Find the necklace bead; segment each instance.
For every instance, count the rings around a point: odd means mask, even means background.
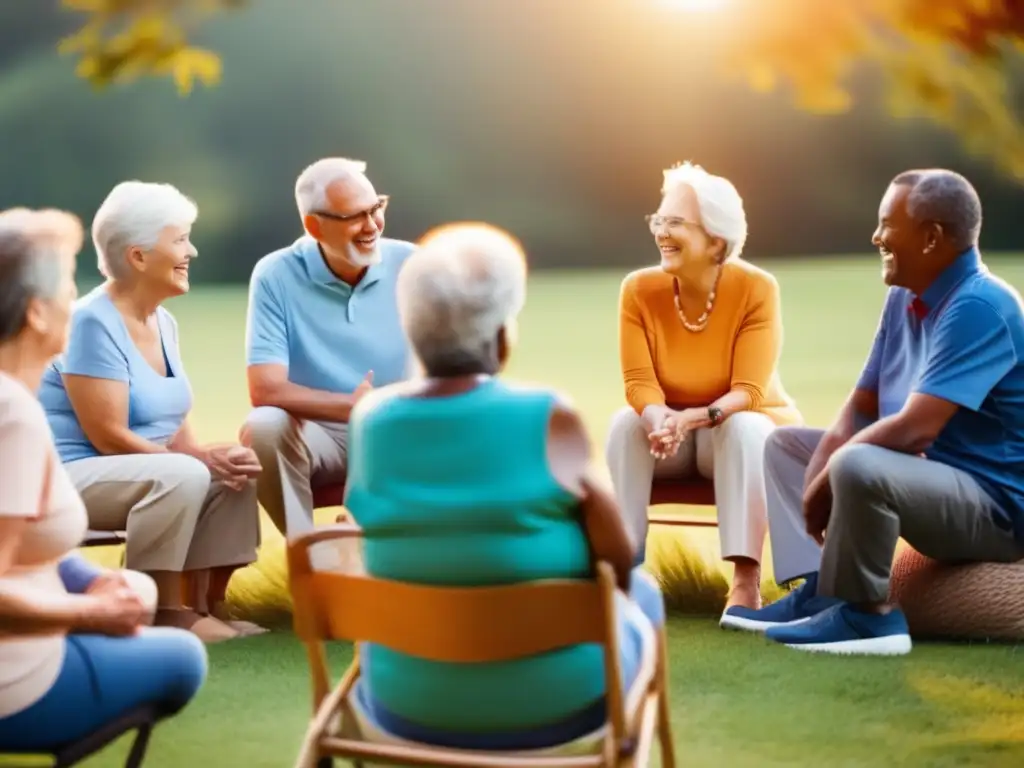
[[[686,317],[681,304],[680,292],[678,280],[675,280],[673,284],[674,292],[674,301],[677,313],[684,328],[693,333],[698,333],[704,330],[706,327],[713,309],[716,295],[717,287],[721,274],[721,269],[719,269],[715,276],[715,280],[705,305],[705,309],[695,323],[691,323]]]

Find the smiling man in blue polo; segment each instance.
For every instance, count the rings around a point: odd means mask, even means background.
[[[349,412],[370,388],[402,380],[410,374],[410,351],[399,321],[395,291],[396,277],[415,245],[383,237],[388,196],[378,194],[366,174],[366,163],[344,158],[326,158],[311,164],[296,179],[295,198],[306,234],[290,245],[260,259],[251,276],[246,336],[247,374],[252,410],[242,430],[242,440],[253,448],[263,467],[256,486],[259,501],[282,534],[312,525],[312,487],[337,484],[345,479]]]
[[[830,430],[780,428],[767,441],[765,466],[770,533],[778,582],[805,579],[804,584],[782,599],[758,611],[733,607],[722,616],[723,627],[764,632],[767,638],[799,650],[849,654],[897,655],[910,652],[911,641],[904,614],[887,602],[891,565],[900,536],[924,555],[946,562],[982,561],[1009,562],[1024,559],[1024,310],[1018,292],[987,270],[977,249],[983,214],[977,193],[964,177],[945,169],[904,172],[891,183],[882,201],[873,241],[882,255],[884,281],[891,286],[871,353],[858,383]]]

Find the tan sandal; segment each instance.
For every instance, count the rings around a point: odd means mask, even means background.
[[[209,615],[214,618],[235,630],[243,637],[249,637],[268,633],[270,630],[248,621],[232,619],[225,602],[221,601],[213,605]]]
[[[190,631],[206,643],[215,643],[239,637],[241,633],[215,617],[209,616],[204,616],[189,608],[158,608],[154,617],[154,626],[161,626],[178,628]]]

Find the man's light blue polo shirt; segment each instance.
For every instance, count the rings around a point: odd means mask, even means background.
[[[370,267],[355,288],[336,277],[327,266],[315,240],[305,235],[289,246],[263,257],[254,267],[250,283],[246,338],[247,365],[280,364],[287,367],[290,382],[315,389],[346,394],[352,393],[371,369],[374,373],[373,386],[381,386],[406,379],[410,370],[410,350],[398,316],[395,286],[400,267],[416,247],[411,243],[389,239],[380,239],[381,261]]]
[[[1024,541],[1024,306],[1017,291],[988,270],[976,249],[971,249],[945,270],[923,294],[915,307],[915,296],[905,289],[893,288],[888,295],[879,331],[858,387],[878,391],[881,418],[899,411],[911,392],[927,394],[961,406],[926,453],[927,458],[965,471],[972,475],[1000,507],[1019,540]]]

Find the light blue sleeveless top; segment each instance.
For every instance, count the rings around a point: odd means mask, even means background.
[[[549,421],[556,398],[552,392],[489,380],[470,392],[441,398],[414,398],[380,389],[355,411],[351,423],[347,507],[364,532],[367,572],[377,577],[435,585],[496,585],[552,578],[584,578],[591,574],[589,547],[580,521],[578,500],[559,485],[549,470],[546,447]],[[450,731],[487,733],[533,728],[566,719],[602,699],[605,689],[601,647],[593,644],[562,649],[528,659],[492,664],[447,664],[415,658],[371,645],[362,661],[367,685],[376,703],[396,716],[427,727]]]

